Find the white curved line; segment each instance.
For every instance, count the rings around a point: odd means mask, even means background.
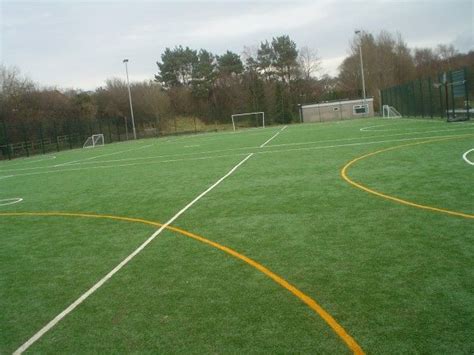
[[[359,128],[361,129],[359,130],[364,132],[367,131],[388,131],[386,130],[370,130],[370,128],[378,127],[382,127],[390,125],[393,125],[393,123],[391,124],[376,125]]]
[[[0,199],[0,206],[3,206],[15,204],[20,202],[24,200],[21,198],[8,198],[6,199]]]
[[[465,152],[462,157],[468,164],[473,165],[474,165],[474,162],[468,159],[467,156],[469,153],[474,151],[474,147],[473,149],[471,149]]]

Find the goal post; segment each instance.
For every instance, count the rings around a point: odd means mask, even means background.
[[[83,144],[83,148],[93,148],[99,146],[103,146],[104,144],[104,135],[102,134],[95,134],[87,138],[86,142]]]
[[[385,105],[384,104],[382,108],[383,112],[383,117],[386,118],[401,118],[402,116],[393,106]]]
[[[261,118],[261,127],[265,129],[265,113],[263,112],[249,112],[245,113],[241,113],[233,114],[232,113],[231,118],[234,132],[235,130],[236,132],[236,126],[240,120],[239,118],[245,117],[246,116],[248,117],[253,115],[256,119],[256,123],[257,122],[255,126],[259,127],[260,125],[260,116]]]

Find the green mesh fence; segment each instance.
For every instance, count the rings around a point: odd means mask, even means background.
[[[111,119],[93,120],[87,121],[75,119],[71,119],[63,121],[53,121],[41,122],[30,120],[23,120],[16,122],[9,122],[5,120],[0,120],[0,160],[5,159],[11,159],[19,157],[26,157],[37,154],[46,154],[51,152],[82,147],[87,138],[94,134],[103,134],[106,143],[118,142],[133,138],[132,128],[130,122],[126,122],[122,119]],[[137,131],[138,138],[144,138],[158,135],[158,129],[150,130],[142,129]]]
[[[381,92],[382,105],[387,105],[392,106],[405,117],[444,118],[450,121],[470,120],[474,113],[470,100],[474,99],[474,67],[470,68],[463,68],[441,73],[434,78],[426,78],[416,80],[396,86],[384,89]]]

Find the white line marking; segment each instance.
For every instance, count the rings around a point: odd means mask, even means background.
[[[438,130],[434,130],[419,132],[408,132],[389,134],[369,136],[360,137],[335,139],[318,141],[300,142],[293,143],[277,144],[271,146],[273,147],[284,146],[305,145],[324,142],[337,141],[358,140],[376,138],[382,138],[399,136],[408,135],[412,135],[432,133],[446,132],[464,130],[469,130],[474,129],[474,127],[469,127],[465,128],[449,129]],[[413,138],[416,139],[433,138],[433,136],[427,137]]]
[[[13,167],[20,165],[21,166],[25,164],[29,164],[34,163],[51,160],[56,159],[56,155],[45,155],[41,156],[32,156],[25,158],[23,158],[15,159],[6,163]]]
[[[32,163],[44,161],[55,159],[56,159],[56,156],[54,155],[49,155],[51,156],[43,157],[40,159],[36,159],[23,162],[24,163]]]
[[[393,122],[392,124],[388,124],[376,125],[359,128],[361,129],[359,130],[364,132],[367,131],[371,132],[369,131],[382,131],[380,130],[371,130],[371,128],[378,127],[383,127],[393,125]],[[381,130],[384,131],[388,131],[386,130]]]
[[[186,145],[188,146],[184,146],[184,148],[189,148],[198,147],[201,145]]]
[[[277,144],[273,144],[272,147],[278,147],[306,145],[330,142],[336,142],[356,140],[364,140],[378,138],[383,138],[407,135],[421,135],[429,133],[444,132],[466,130],[470,130],[474,128],[474,124],[473,127],[458,128],[452,129],[433,130],[421,132],[408,132],[392,134],[387,134],[368,136],[361,136],[349,138],[345,138],[324,140],[304,142]],[[120,162],[144,160],[151,160],[159,158],[191,156],[208,153],[219,153],[229,151],[248,150],[257,148],[254,146],[248,146],[246,147],[212,150],[188,153],[168,154],[145,157],[138,157],[118,159],[77,162],[78,163],[71,162],[66,166],[93,164],[100,164],[116,162]],[[12,169],[4,169],[0,171],[4,173],[8,172],[12,172],[32,170],[41,170],[50,169],[52,166],[43,166],[39,167],[22,168]],[[292,129],[299,129],[299,127],[297,126]],[[430,137],[420,137],[423,138],[432,138]],[[13,174],[8,177],[14,176]]]
[[[360,131],[365,132],[381,132],[390,131],[411,130],[416,130],[420,131],[424,128],[418,127],[412,127],[414,128],[406,127],[400,128],[378,129],[371,129],[374,128],[390,126],[399,126],[401,122],[391,122],[393,123],[373,125],[361,128],[360,127]],[[417,120],[417,121],[413,123],[420,123],[435,124],[440,123],[438,122],[444,123],[444,121],[435,121]],[[464,121],[462,122],[456,122],[448,123],[451,125],[455,123],[467,124]],[[408,119],[406,120],[410,120],[412,119]]]
[[[204,196],[213,189],[234,172],[251,157],[254,155],[252,153],[248,155],[236,165],[227,173],[189,203],[164,224],[156,231],[144,242],[112,270],[75,301],[42,328],[27,341],[22,345],[13,353],[14,355],[21,354],[26,350],[78,306],[98,289],[115,274],[121,269],[138,254],[164,230],[168,226]]]
[[[91,166],[75,168],[71,168],[60,170],[55,170],[25,173],[5,176],[0,176],[0,179],[15,177],[48,174],[64,172],[70,172],[93,169],[102,169],[126,167],[148,164],[156,164],[203,160],[218,158],[241,156],[252,153],[259,154],[275,153],[296,151],[313,150],[348,147],[396,142],[449,137],[462,137],[465,135],[436,135],[438,136],[417,137],[375,141],[351,143],[331,145],[282,149],[250,151],[239,153],[206,156],[189,158],[173,159],[157,161],[152,160],[158,157],[149,157],[147,161],[143,162],[133,162],[125,164],[95,166]],[[287,145],[272,145],[271,148],[273,148]],[[246,149],[252,149],[257,150],[257,147],[250,147]],[[136,161],[144,159],[141,158],[135,158]]]
[[[55,167],[59,167],[69,165],[80,162],[92,160],[101,157],[110,156],[127,152],[144,149],[145,148],[153,146],[155,144],[150,144],[148,145],[142,146],[137,148],[133,148],[126,150],[115,152],[103,154],[91,157],[68,162],[55,165],[53,166]]]
[[[473,165],[474,165],[474,162],[468,159],[467,156],[469,153],[474,151],[474,147],[473,149],[471,149],[465,152],[462,157],[468,164]]]
[[[278,132],[265,142],[261,145],[260,144],[260,148],[262,148],[268,143],[280,134],[283,130],[287,128],[287,126],[283,126],[285,127],[281,128]]]
[[[6,199],[0,199],[0,206],[3,206],[15,204],[20,202],[24,200],[21,198],[8,198]]]

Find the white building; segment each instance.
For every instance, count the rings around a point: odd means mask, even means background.
[[[374,117],[373,102],[373,98],[367,98],[364,105],[364,99],[335,101],[316,104],[304,105],[301,106],[301,111],[303,122],[322,122],[357,118],[370,117]]]

